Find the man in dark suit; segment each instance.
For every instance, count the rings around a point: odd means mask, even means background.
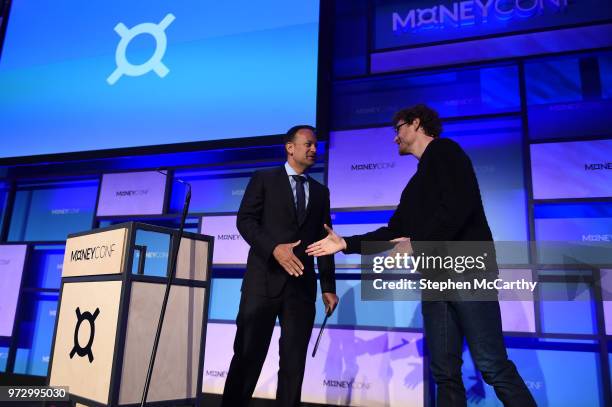
[[[237,228],[250,247],[238,315],[236,321],[237,329],[234,345],[234,353],[225,385],[222,403],[223,407],[238,407],[248,405],[254,390],[266,356],[277,317],[280,323],[279,360],[278,384],[276,396],[277,404],[283,406],[299,406],[308,344],[315,318],[316,280],[313,257],[305,255],[305,246],[327,235],[323,225],[330,222],[329,190],[305,173],[316,161],[317,141],[313,126],[300,125],[290,129],[285,138],[287,161],[284,166],[255,172],[246,189],[237,217]],[[322,256],[317,259],[322,293],[327,313],[332,313],[339,301],[335,293],[335,268],[333,256]]]
[[[393,119],[396,135],[394,139],[400,155],[412,155],[419,160],[417,171],[403,190],[399,204],[387,226],[366,234],[343,238],[327,227],[329,233],[326,238],[309,246],[306,252],[313,256],[328,255],[342,250],[347,253],[362,253],[362,242],[401,241],[407,251],[411,253],[410,242],[442,242],[435,245],[442,246],[447,242],[474,242],[494,253],[493,239],[485,214],[475,173],[470,159],[456,142],[440,137],[442,126],[437,113],[423,104],[398,111]],[[466,339],[474,361],[487,383],[494,387],[496,394],[505,406],[530,407],[536,404],[515,366],[508,358],[502,333],[500,309],[497,301],[470,301],[451,299],[433,298],[428,295],[423,297],[422,309],[426,343],[430,353],[430,368],[437,385],[437,405],[443,407],[465,407],[467,403],[461,373],[463,340]],[[490,274],[497,274],[497,266],[493,260],[487,267]]]

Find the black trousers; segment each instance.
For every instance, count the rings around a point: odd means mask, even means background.
[[[297,292],[290,279],[279,297],[270,298],[242,292],[238,315],[236,321],[237,329],[234,345],[234,353],[226,381],[222,401],[222,407],[235,407],[248,406],[264,363],[277,317],[280,323],[281,333],[279,344],[279,359],[278,384],[276,396],[277,405],[285,407],[299,406],[300,402],[307,350],[315,316],[315,303]]]
[[[430,369],[437,385],[436,406],[441,407],[467,407],[466,396],[461,374],[463,342],[464,336],[475,364],[482,374],[484,381],[493,387],[498,398],[507,407],[535,407],[536,403],[518,372],[513,362],[508,359],[502,332],[500,307],[497,301],[478,302],[474,301],[423,301],[422,306],[426,342],[430,353]]]

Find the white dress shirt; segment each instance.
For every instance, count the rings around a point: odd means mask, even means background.
[[[294,204],[297,209],[297,182],[293,179],[293,175],[298,175],[296,171],[290,166],[287,161],[285,164],[285,169],[288,175],[293,195],[294,199]],[[309,184],[308,177],[304,174],[299,175],[307,181],[304,182],[305,196],[305,208],[309,207],[308,206],[309,200]]]

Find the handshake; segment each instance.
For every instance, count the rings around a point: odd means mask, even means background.
[[[298,257],[293,253],[293,249],[300,245],[301,241],[290,243],[278,244],[273,251],[273,255],[278,262],[288,274],[294,277],[299,277],[303,275],[304,266]],[[347,249],[347,244],[344,238],[336,233],[332,228],[325,224],[324,227],[328,234],[326,237],[308,246],[305,252],[310,256],[321,256],[332,255],[340,251]],[[412,250],[410,238],[401,237],[391,240],[392,243],[396,243],[393,252],[412,254]],[[323,293],[323,300],[326,306],[326,313],[332,313],[338,302],[337,297],[330,293]]]

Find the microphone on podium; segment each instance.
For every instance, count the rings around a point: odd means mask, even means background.
[[[162,305],[155,338],[146,377],[140,406],[143,407],[147,404],[146,400],[147,398],[154,366],[165,314],[171,286],[173,282],[180,245],[182,238],[187,215],[191,198],[191,185],[187,182],[173,176],[174,180],[186,186],[187,190],[184,203],[178,234],[176,235],[177,241],[171,248],[168,279]],[[157,167],[156,171],[168,177],[168,171]]]

